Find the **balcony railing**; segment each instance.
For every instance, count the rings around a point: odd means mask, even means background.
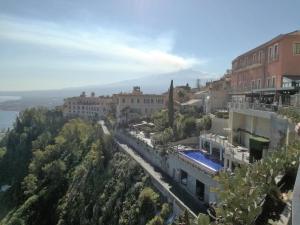
[[[277,112],[279,106],[276,104],[271,104],[259,103],[241,102],[230,102],[229,101],[228,106],[229,109],[244,110],[250,109],[255,110],[266,111],[273,112]]]

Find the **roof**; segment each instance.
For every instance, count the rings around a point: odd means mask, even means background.
[[[199,99],[192,99],[188,101],[180,104],[183,106],[188,105],[194,105],[203,101]]]
[[[195,93],[194,94],[194,95],[198,95],[203,94],[209,92],[206,90],[202,90],[204,91],[199,91]]]
[[[157,94],[141,94],[127,93],[120,93],[112,95],[115,96],[130,96],[128,97],[139,96],[143,97],[150,96],[159,97],[163,97],[163,95]]]
[[[300,35],[300,30],[295,30],[295,31],[284,34],[281,34],[270,40],[250,50],[240,55],[231,61],[236,61],[237,59],[256,51],[259,49],[269,45],[275,42],[279,41],[288,36],[293,35]]]

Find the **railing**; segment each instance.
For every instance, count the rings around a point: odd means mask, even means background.
[[[271,104],[259,103],[241,102],[229,102],[228,104],[228,108],[231,109],[243,110],[246,109],[258,110],[262,111],[277,112],[279,107],[277,104]]]

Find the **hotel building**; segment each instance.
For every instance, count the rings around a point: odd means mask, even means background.
[[[121,93],[113,95],[113,101],[116,107],[116,116],[119,123],[123,123],[138,118],[145,117],[149,117],[153,113],[165,107],[165,100],[163,95],[149,94],[143,94],[139,87],[134,87],[132,93]]]
[[[106,116],[112,109],[112,98],[107,96],[95,96],[94,92],[91,93],[91,96],[86,96],[86,92],[82,92],[80,96],[68,98],[64,99],[63,110],[64,117],[65,116],[80,116],[86,118],[102,118]]]
[[[295,100],[300,89],[300,31],[296,31],[289,33],[280,35],[265,43],[239,56],[233,60],[232,65],[231,88],[232,86],[231,101],[229,104],[229,117],[230,143],[238,144],[244,146],[249,149],[250,155],[250,161],[259,159],[270,150],[275,149],[283,144],[285,140],[289,140],[293,129],[288,120],[277,114],[278,108],[296,105]]]
[[[263,44],[239,56],[232,61],[232,67],[231,86],[235,94],[259,93],[263,91],[268,92],[280,92],[289,91],[293,93],[294,89],[298,90],[300,86],[300,31],[296,31],[286,34],[282,34]]]

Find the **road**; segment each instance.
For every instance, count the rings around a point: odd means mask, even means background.
[[[101,120],[97,122],[102,126],[102,131],[103,129],[104,134],[109,135],[110,135],[110,132],[105,124],[104,120]]]

